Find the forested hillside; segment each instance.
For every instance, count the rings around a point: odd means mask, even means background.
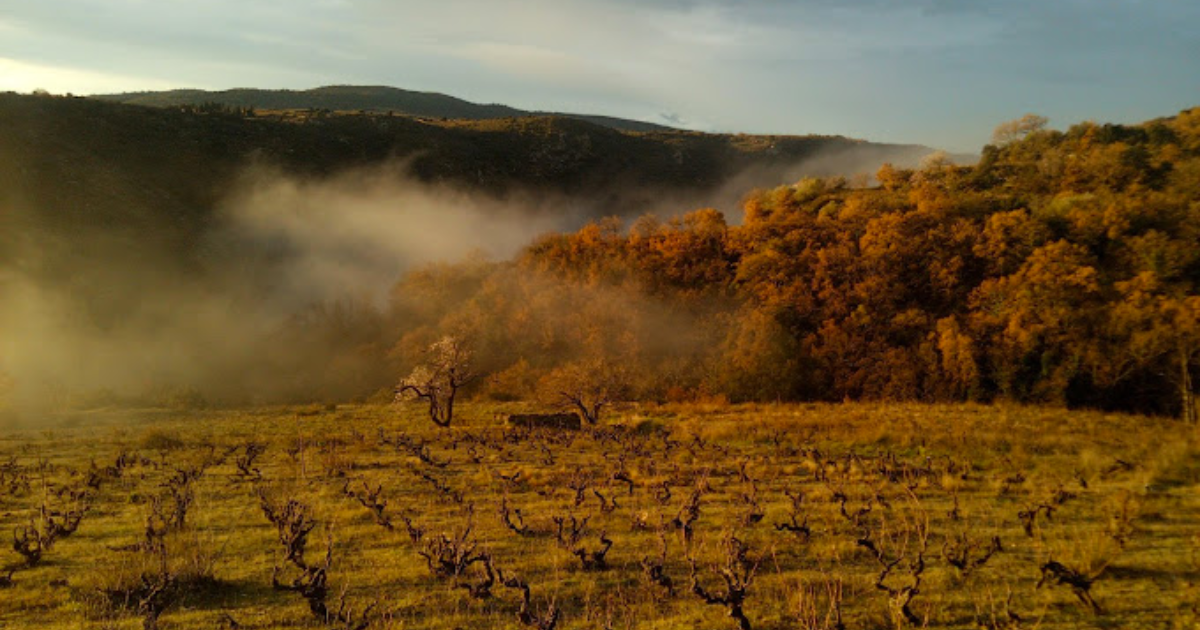
[[[476,247],[506,257],[540,231],[579,228],[591,218],[675,212],[705,204],[731,204],[751,186],[784,181],[798,173],[856,173],[890,160],[916,163],[927,147],[876,144],[837,137],[777,137],[710,135],[689,132],[625,133],[572,118],[528,117],[476,121],[420,120],[398,115],[319,110],[249,111],[217,105],[155,109],[82,98],[0,94],[0,368],[22,389],[55,392],[152,390],[193,387],[214,398],[263,399],[357,395],[393,377],[374,362],[350,379],[323,379],[325,360],[345,340],[337,335],[310,335],[284,343],[277,338],[282,321],[306,322],[342,297],[375,307],[394,279],[420,261],[452,259]],[[378,329],[364,328],[354,333],[380,345]]]
[[[879,186],[855,189],[842,179],[813,179],[753,193],[744,202],[745,223],[731,226],[719,212],[701,209],[671,220],[602,221],[573,233],[544,237],[512,263],[435,268],[407,276],[394,290],[393,313],[407,314],[430,327],[426,338],[449,332],[470,340],[495,376],[487,387],[498,396],[524,396],[560,388],[561,378],[585,366],[599,380],[618,382],[633,396],[653,399],[724,397],[735,400],[1008,400],[1190,414],[1200,339],[1200,108],[1171,118],[1134,126],[1081,123],[1064,132],[1046,130],[1035,116],[1003,127],[977,166],[963,167],[935,159],[914,170],[886,166],[877,173]],[[401,338],[402,356],[413,356],[420,344],[411,332]]]
[[[428,124],[398,116],[347,116],[291,112],[262,117],[227,111],[148,109],[77,99],[0,96],[0,158],[5,209],[0,246],[5,279],[33,279],[53,289],[54,322],[107,339],[104,356],[150,345],[138,334],[152,328],[165,355],[186,358],[188,368],[157,369],[145,383],[189,386],[213,400],[338,400],[386,393],[446,335],[462,342],[478,375],[464,394],[498,399],[557,398],[565,387],[598,387],[604,397],[655,400],[1011,400],[1186,415],[1200,351],[1200,109],[1130,127],[1084,122],[1060,133],[1033,116],[1002,126],[976,166],[961,166],[936,156],[913,169],[887,163],[872,178],[816,177],[742,192],[741,222],[709,207],[677,215],[633,217],[647,209],[680,208],[675,192],[727,180],[732,172],[843,146],[877,158],[911,156],[911,151],[836,139],[743,137],[669,133],[628,135],[569,119],[526,119]],[[211,239],[223,186],[243,176],[246,160],[268,162],[285,172],[316,178],[402,155],[418,180],[502,194],[532,189],[575,200],[594,194],[609,201],[588,206],[596,219],[578,230],[541,236],[508,261],[496,262],[477,255],[404,271],[385,302],[348,291],[343,299],[278,305],[280,263],[314,239],[299,217],[299,227],[249,240]],[[412,231],[414,240],[436,240],[449,200]],[[325,231],[361,220],[334,198]],[[354,239],[335,242],[337,267],[361,253]],[[499,232],[474,216],[454,234]],[[202,328],[172,326],[182,313],[202,315]],[[297,192],[275,198],[285,208],[314,192],[293,186]],[[272,303],[271,318],[246,315]],[[90,375],[69,388],[89,389]]]
[[[216,206],[250,164],[269,164],[293,175],[316,177],[398,161],[418,180],[501,197],[516,193],[557,198],[582,209],[582,216],[635,215],[661,207],[664,198],[697,200],[714,195],[736,178],[739,185],[760,185],[797,170],[826,174],[876,166],[886,161],[914,163],[932,150],[925,147],[877,144],[837,137],[786,137],[709,135],[689,132],[630,134],[572,119],[549,117],[510,118],[481,121],[423,121],[396,115],[341,114],[324,111],[258,112],[217,106],[164,109],[121,105],[88,99],[8,94],[0,94],[0,173],[5,204],[57,229],[89,230],[118,224],[122,229],[155,231],[145,236],[154,241],[164,229],[174,238],[196,241]]]

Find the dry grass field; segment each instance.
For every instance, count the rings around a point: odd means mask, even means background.
[[[435,428],[416,404],[174,412],[106,410],[62,418],[53,429],[15,429],[0,435],[0,628],[720,628],[1194,628],[1200,618],[1200,469],[1195,429],[1172,420],[1027,407],[887,405],[632,406],[613,412],[598,429],[533,431],[506,428],[500,416],[521,406],[464,405],[451,429]]]

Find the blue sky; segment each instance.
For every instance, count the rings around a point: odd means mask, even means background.
[[[1083,120],[1136,122],[1200,104],[1200,0],[757,0],[441,0],[435,3],[393,0],[0,0],[0,90],[88,93],[199,87],[305,88],[331,84],[373,84],[447,93],[474,101],[534,109],[600,113],[717,131],[839,134],[882,141],[916,142],[956,151],[978,151],[997,123],[1032,111],[1047,116],[1057,128]]]

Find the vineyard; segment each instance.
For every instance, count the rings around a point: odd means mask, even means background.
[[[1200,614],[1200,470],[1193,430],[1173,420],[1014,406],[828,405],[731,406],[694,404],[619,408],[598,425],[577,430],[512,428],[504,420],[523,406],[465,404],[450,429],[433,426],[419,405],[294,407],[236,411],[94,412],[69,419],[68,428],[16,432],[0,437],[0,527],[11,540],[0,553],[0,628],[697,628],[812,628],[955,627],[966,628],[1193,627]]]

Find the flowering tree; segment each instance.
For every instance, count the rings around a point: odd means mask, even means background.
[[[475,379],[476,375],[471,366],[471,353],[459,338],[447,335],[429,347],[426,361],[417,367],[395,387],[396,401],[416,399],[428,402],[431,421],[441,427],[448,427],[452,421],[455,396],[460,389]]]

